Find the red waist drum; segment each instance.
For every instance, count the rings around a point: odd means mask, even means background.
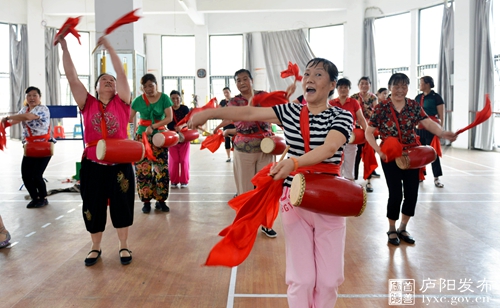
[[[396,163],[399,168],[403,170],[410,169],[418,169],[423,167],[428,164],[433,162],[436,160],[437,156],[436,152],[434,148],[430,146],[417,146],[407,150],[407,151],[403,152],[403,155],[395,159]]]
[[[161,132],[154,134],[152,140],[153,144],[157,147],[166,148],[176,145],[179,141],[179,136],[176,132],[172,131],[164,131],[166,132]]]
[[[99,160],[115,163],[130,163],[139,161],[143,159],[145,154],[145,150],[144,145],[140,142],[134,140],[124,139],[102,139],[98,141],[96,148],[96,155]]]
[[[280,155],[285,151],[286,147],[286,143],[284,138],[280,136],[271,136],[263,138],[260,145],[261,150],[263,153],[275,155]]]
[[[359,128],[354,128],[352,133],[349,139],[349,142],[347,143],[354,144],[361,144],[366,142],[365,136],[365,132],[363,129]]]
[[[359,216],[364,212],[367,201],[367,196],[366,192],[362,186],[344,178],[325,173],[299,173],[294,176],[291,186],[290,193],[290,200],[293,205],[317,213],[336,216]]]
[[[48,157],[53,155],[54,147],[54,143],[52,142],[45,141],[42,141],[38,142],[29,142],[25,144],[24,145],[24,156],[31,157]]]
[[[190,129],[186,130],[185,130],[178,132],[179,136],[179,143],[189,142],[195,140],[199,138],[199,134],[198,130]]]

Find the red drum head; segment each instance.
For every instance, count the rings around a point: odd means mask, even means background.
[[[260,146],[262,152],[268,154],[276,155],[280,155],[285,151],[286,147],[286,143],[284,138],[280,136],[273,136],[267,137],[263,139],[262,140]]]
[[[198,130],[190,129],[186,130],[183,130],[179,132],[180,133],[178,134],[183,136],[179,138],[183,140],[183,141],[179,141],[179,143],[185,142],[189,142],[195,140],[199,138],[199,134]]]
[[[361,144],[366,142],[364,130],[359,128],[354,128],[348,143],[353,144]]]
[[[103,161],[115,163],[130,163],[139,161],[143,159],[145,154],[145,150],[144,145],[140,142],[134,140],[124,139],[102,139],[98,141],[96,149],[96,154],[98,159]]]
[[[55,143],[46,141],[41,141],[43,142],[29,142],[24,145],[24,156],[31,157],[48,157],[53,155],[54,144]]]
[[[294,176],[291,186],[290,193],[290,200],[293,205],[317,213],[336,216],[360,216],[365,210],[367,200],[367,196],[366,192],[362,186],[344,178],[324,173],[299,173]]]
[[[436,160],[437,154],[434,148],[430,146],[417,146],[407,150],[407,152],[404,152],[402,156],[395,159],[396,163],[399,168],[403,170],[410,169],[417,169],[421,168],[430,163]]]
[[[179,136],[176,132],[172,131],[164,131],[166,132],[161,132],[154,134],[152,140],[153,144],[157,147],[165,148],[170,147],[176,145],[179,141]]]

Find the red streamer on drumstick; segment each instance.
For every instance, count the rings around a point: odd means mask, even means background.
[[[267,107],[271,107],[282,104],[288,103],[288,99],[287,94],[285,91],[273,91],[275,92],[266,93],[262,93],[254,96],[251,101],[251,105],[254,106]]]
[[[219,105],[218,105],[216,97],[214,97],[206,104],[202,107],[194,108],[180,121],[177,124],[177,126],[179,126],[183,124],[186,124],[192,117],[195,113],[205,110],[211,109],[218,108]]]
[[[475,119],[472,123],[465,127],[457,131],[456,134],[457,135],[484,122],[491,117],[492,114],[491,103],[489,96],[489,94],[486,94],[485,97],[486,99],[484,108],[480,111],[476,113],[476,115]]]
[[[287,70],[282,71],[281,74],[281,78],[286,78],[292,76],[296,77],[295,78],[295,81],[301,81],[303,77],[300,75],[300,71],[298,65],[289,61]]]
[[[78,24],[80,20],[81,16],[75,18],[69,17],[57,33],[54,38],[53,45],[57,45],[59,37],[63,37],[63,38],[69,33],[76,37],[80,45],[81,45],[80,39],[80,35],[76,29],[76,27]]]
[[[219,129],[216,134],[212,134],[206,137],[204,141],[201,144],[200,150],[207,148],[210,152],[215,153],[223,142],[224,142],[224,138],[222,130]]]
[[[240,195],[230,200],[229,205],[237,211],[233,224],[222,230],[219,234],[224,238],[213,247],[206,261],[205,265],[210,266],[225,266],[232,267],[241,264],[248,256],[252,249],[257,235],[257,231],[261,225],[268,228],[271,228],[278,214],[279,206],[279,199],[283,190],[283,180],[275,180],[269,175],[273,162],[265,167],[253,177],[252,182],[256,187],[255,189]],[[291,175],[308,172],[324,172],[339,173],[339,166],[324,164],[312,165],[314,166],[301,167],[296,171],[291,173]]]
[[[138,8],[126,14],[117,20],[110,26],[104,31],[104,35],[107,35],[114,31],[117,28],[123,25],[131,23],[138,21],[141,17],[134,14],[140,9]]]
[[[6,149],[6,140],[7,142],[6,132],[5,128],[6,128],[12,125],[7,121],[5,121],[5,123],[0,123],[0,150],[2,150]],[[5,124],[5,126],[3,125]]]
[[[398,138],[394,137],[388,137],[388,138],[384,140],[380,147],[382,152],[386,155],[386,160],[384,161],[388,162],[392,161],[401,156],[402,156],[403,148],[402,144],[399,142]]]

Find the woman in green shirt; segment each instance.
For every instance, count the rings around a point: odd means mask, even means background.
[[[140,82],[142,86],[143,95],[136,97],[132,103],[132,108],[130,116],[130,122],[133,122],[138,112],[139,114],[139,120],[134,140],[142,141],[144,133],[152,149],[156,162],[146,157],[135,164],[137,184],[137,190],[140,198],[144,205],[142,209],[143,213],[149,213],[151,210],[151,198],[157,200],[155,208],[167,213],[169,209],[165,202],[168,197],[169,189],[168,154],[168,148],[160,148],[153,145],[152,140],[152,136],[157,132],[166,130],[165,126],[172,121],[172,102],[168,95],[157,91],[157,82],[154,74],[146,74],[141,78]]]

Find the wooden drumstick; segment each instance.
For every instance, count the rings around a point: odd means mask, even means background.
[[[287,145],[279,160],[278,159],[278,163],[282,161],[285,157],[290,147],[290,145]],[[271,174],[270,172],[269,177],[270,175],[273,179],[275,174]]]

